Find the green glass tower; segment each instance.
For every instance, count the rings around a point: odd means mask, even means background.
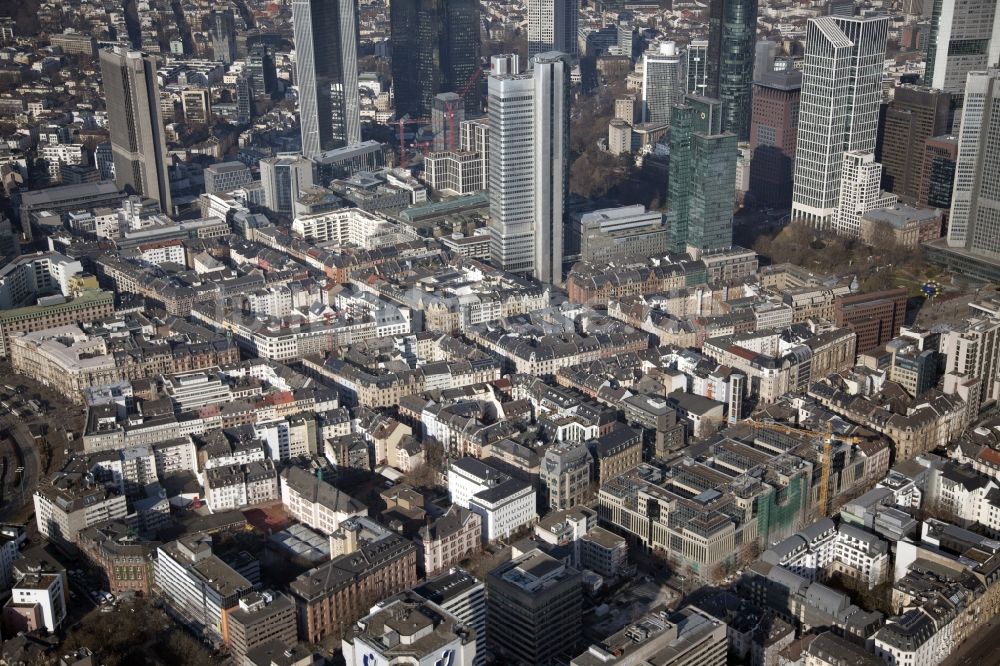
[[[692,250],[697,254],[705,251],[730,247],[732,243],[732,224],[735,188],[737,149],[737,138],[735,134],[721,131],[723,120],[723,104],[718,100],[688,94],[684,104],[675,107],[671,127],[669,173],[667,200],[667,216],[671,250],[677,252]]]
[[[757,32],[758,0],[711,0],[709,7],[710,31],[707,58],[707,95],[720,99],[723,104],[723,130],[736,134],[741,141],[749,141],[750,133],[752,88]]]

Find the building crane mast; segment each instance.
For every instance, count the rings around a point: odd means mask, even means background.
[[[753,426],[790,435],[808,435],[822,437],[820,480],[820,491],[817,506],[817,513],[819,517],[827,517],[829,510],[830,479],[832,471],[832,454],[835,437],[832,422],[827,422],[827,428],[825,432],[801,428],[797,428],[778,423],[748,419]],[[856,443],[858,438],[854,437],[850,440]]]

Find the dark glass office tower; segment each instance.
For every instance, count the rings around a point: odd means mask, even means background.
[[[307,158],[338,147],[360,143],[360,98],[358,84],[357,60],[358,20],[355,0],[292,0],[294,46],[296,50],[296,75],[299,91],[299,106],[303,153]]]
[[[477,0],[396,0],[390,4],[393,85],[397,114],[415,117],[431,117],[434,96],[442,92],[463,92],[479,66],[480,39],[479,6]],[[465,112],[471,116],[480,115],[480,85],[469,85],[464,98]]]
[[[723,103],[723,131],[735,133],[740,141],[750,140],[751,102],[755,52],[758,0],[710,0],[710,29],[708,51],[708,81],[707,96],[720,99]]]
[[[667,201],[667,221],[672,252],[693,251],[696,255],[709,250],[727,248],[732,245],[732,224],[735,199],[735,187],[727,187],[728,183],[735,183],[737,152],[737,140],[734,134],[720,131],[725,116],[723,107],[718,100],[688,94],[684,104],[673,107],[670,137],[670,156]]]

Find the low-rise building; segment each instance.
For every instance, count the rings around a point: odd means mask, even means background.
[[[41,482],[34,495],[35,517],[40,534],[62,548],[71,549],[76,542],[79,533],[86,528],[109,520],[124,519],[127,513],[126,497],[94,482],[84,474],[58,474],[53,480]]]
[[[250,593],[240,599],[238,605],[226,611],[229,636],[228,642],[231,656],[236,666],[255,666],[250,654],[256,649],[273,641],[279,642],[286,647],[295,646],[297,635],[296,607],[291,598],[284,594],[272,591]]]
[[[689,606],[673,613],[661,607],[654,609],[638,620],[597,644],[591,645],[587,651],[571,660],[570,666],[597,666],[648,663],[660,666],[724,666],[727,662],[727,625],[694,606]]]
[[[86,528],[79,533],[78,544],[80,551],[102,582],[102,587],[117,596],[130,592],[144,596],[150,596],[154,580],[156,551],[161,542],[141,539],[126,522],[120,519],[105,522]]]
[[[11,597],[3,609],[3,620],[7,631],[15,635],[20,632],[31,632],[42,628],[53,634],[60,628],[67,615],[66,604],[67,592],[62,574],[57,573],[40,573],[27,575],[19,579],[11,589]]]
[[[412,543],[365,518],[354,518],[344,524],[335,536],[337,548],[331,547],[331,560],[301,575],[291,583],[290,590],[297,604],[300,638],[310,643],[317,643],[330,636],[341,636],[379,601],[414,586],[417,580],[416,549]]]
[[[229,639],[227,611],[238,606],[240,599],[253,592],[253,584],[212,553],[212,539],[209,535],[195,534],[161,546],[157,549],[156,584],[175,613],[193,628],[218,643],[227,643]]]
[[[482,516],[467,509],[453,505],[441,516],[433,520],[429,519],[426,525],[420,528],[415,539],[418,547],[418,564],[428,578],[472,556],[482,548]]]
[[[328,535],[335,533],[343,522],[352,517],[367,515],[367,507],[359,501],[341,491],[331,484],[301,468],[291,465],[281,472],[281,499],[287,511],[296,519]]]
[[[537,519],[536,506],[536,493],[529,483],[511,476],[475,458],[465,457],[450,463],[448,471],[448,487],[454,504],[480,515],[482,519],[482,533],[484,540],[489,541],[509,536],[520,528],[530,525]]]
[[[473,628],[465,625],[445,609],[413,592],[405,592],[397,597],[384,601],[368,615],[361,619],[342,642],[345,661],[348,665],[383,664],[390,666],[400,666],[414,664],[447,664],[451,666],[473,666],[476,653],[477,638]]]

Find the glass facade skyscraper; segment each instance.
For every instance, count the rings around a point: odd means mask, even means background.
[[[707,96],[720,99],[723,104],[723,130],[736,134],[740,141],[749,141],[751,116],[751,87],[753,80],[758,8],[758,0],[711,0],[709,20],[710,26],[707,69]]]
[[[408,114],[413,117],[430,117],[435,96],[442,92],[460,93],[473,78],[480,62],[480,10],[477,0],[398,0],[390,5],[393,86],[397,114],[401,116]],[[471,85],[466,92],[463,104],[468,115],[479,115],[481,108],[479,85]]]
[[[737,138],[734,134],[721,131],[724,114],[723,106],[719,100],[690,95],[685,98],[685,104],[674,107],[670,138],[670,154],[667,202],[667,222],[672,252],[692,251],[696,255],[704,251],[730,247],[732,243],[732,225],[734,202],[737,153]]]
[[[929,87],[951,93],[955,106],[960,107],[968,72],[983,70],[1000,62],[1000,11],[997,0],[933,0],[933,6],[924,82]]]
[[[358,83],[357,60],[358,21],[355,0],[292,0],[294,46],[296,51],[296,76],[299,93],[299,107],[303,154],[308,157],[342,146],[360,143],[360,99]]]
[[[659,45],[657,52],[647,53],[644,57],[644,67],[642,83],[642,93],[643,97],[642,116],[643,122],[670,123],[672,109],[683,99],[683,85],[681,75],[681,57],[674,42],[667,42]]]

